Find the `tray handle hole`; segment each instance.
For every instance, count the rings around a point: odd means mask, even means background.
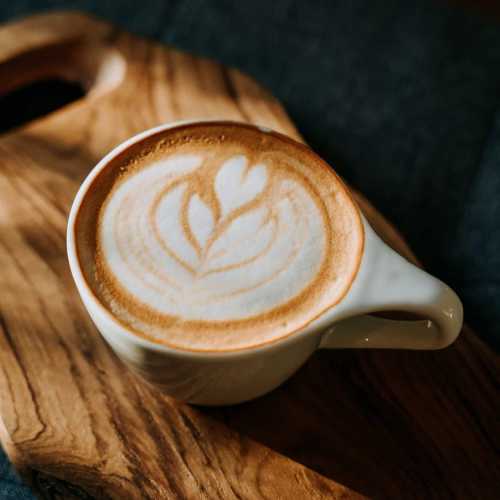
[[[118,86],[124,78],[125,70],[124,58],[117,50],[98,43],[77,40],[43,47],[24,52],[0,64],[0,133],[4,133],[49,114],[81,99],[109,92]]]

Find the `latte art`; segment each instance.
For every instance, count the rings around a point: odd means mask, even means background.
[[[119,320],[139,335],[177,348],[195,350],[228,350],[246,348],[282,338],[304,326],[338,301],[346,291],[358,266],[362,243],[362,231],[357,210],[337,177],[312,152],[278,135],[265,133],[248,126],[221,123],[192,126],[165,132],[117,161],[112,170],[107,171],[100,202],[89,204],[95,212],[94,252],[88,281],[105,307]]]
[[[267,312],[296,296],[315,279],[325,258],[324,216],[307,189],[288,173],[272,172],[266,162],[252,165],[245,155],[231,156],[219,164],[202,156],[180,154],[154,163],[125,179],[118,187],[102,211],[99,235],[101,257],[126,291],[151,308],[163,314],[176,315],[189,320],[237,320]]]

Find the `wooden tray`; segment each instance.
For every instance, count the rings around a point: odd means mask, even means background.
[[[37,79],[58,76],[81,81],[89,90],[85,98],[0,137],[0,438],[13,463],[42,498],[245,498],[294,499],[323,498],[499,498],[499,363],[495,355],[466,328],[454,346],[442,352],[363,351],[319,351],[285,386],[256,401],[234,407],[206,410],[183,405],[145,387],[128,373],[101,340],[79,301],[66,261],[65,233],[67,213],[79,184],[96,161],[119,142],[141,130],[171,120],[207,117],[243,120],[270,127],[299,138],[299,134],[278,102],[242,73],[123,33],[100,21],[75,13],[53,13],[23,20],[0,28],[0,94]],[[398,234],[361,196],[358,200],[376,229],[404,255],[413,258]]]

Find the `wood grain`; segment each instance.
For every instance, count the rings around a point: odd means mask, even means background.
[[[97,20],[76,13],[57,13],[28,19],[0,28],[0,93],[38,78],[57,76],[79,79],[88,90],[86,97],[0,138],[0,438],[12,461],[42,498],[225,498],[313,499],[328,498],[498,498],[500,471],[499,393],[500,369],[497,357],[467,328],[453,347],[441,352],[361,351],[318,352],[288,383],[262,399],[234,407],[208,410],[181,405],[136,381],[102,342],[79,301],[67,267],[64,236],[68,209],[81,180],[100,157],[118,143],[140,130],[168,121],[190,118],[230,118],[264,125],[301,138],[279,103],[250,79],[234,70],[125,34]],[[357,198],[376,229],[401,253],[413,258],[398,234],[362,197]]]

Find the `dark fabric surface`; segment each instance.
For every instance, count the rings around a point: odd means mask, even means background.
[[[355,187],[361,190],[402,232],[429,270],[455,288],[464,301],[466,320],[495,348],[500,347],[500,211],[500,21],[431,0],[416,2],[358,0],[344,1],[298,1],[284,0],[247,2],[192,0],[120,1],[20,1],[0,3],[0,19],[5,20],[38,10],[72,7],[92,12],[138,34],[149,36],[243,69],[269,88],[284,104],[309,143]],[[2,475],[11,485],[2,465]]]
[[[3,453],[3,451],[0,447],[0,500],[32,500],[34,497],[29,488],[21,483],[13,468]]]

